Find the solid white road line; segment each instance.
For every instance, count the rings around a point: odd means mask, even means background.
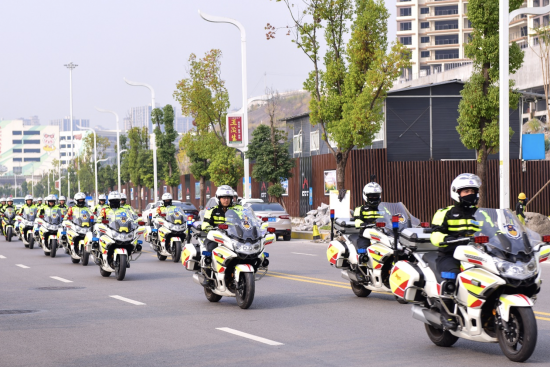
[[[74,282],[60,277],[54,276],[50,276],[50,278],[63,282],[68,283]]]
[[[20,264],[16,264],[17,267],[18,265],[18,267],[26,269],[30,267]]]
[[[0,255],[0,259],[6,259],[6,257],[2,255]]]
[[[225,327],[221,328],[215,328],[218,330],[233,334],[239,336],[253,340],[266,344],[276,346],[280,345],[284,345],[284,344],[260,337],[246,333],[233,329]]]
[[[112,295],[111,298],[113,298],[126,302],[136,305],[145,305],[147,304],[137,301],[133,300],[123,297],[116,295]]]
[[[292,252],[290,253],[300,255],[312,256],[316,256],[318,255],[312,254],[302,253]]]

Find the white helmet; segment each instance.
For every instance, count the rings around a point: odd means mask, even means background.
[[[481,179],[477,175],[468,173],[463,173],[456,177],[453,181],[451,185],[450,193],[453,200],[459,203],[463,201],[460,196],[460,190],[467,188],[471,188],[475,190],[476,194],[475,200],[464,204],[471,206],[476,205],[479,199],[479,189],[482,184]]]
[[[26,195],[24,200],[26,201],[29,200],[33,200],[33,196],[31,195]]]
[[[43,201],[42,197],[39,197],[35,200],[39,201]]]
[[[66,201],[66,197],[64,196],[60,196],[58,200],[61,201]]]
[[[371,182],[364,186],[363,191],[363,198],[366,203],[372,206],[378,205],[381,201],[381,197],[382,189],[380,185],[375,182]]]
[[[173,200],[173,198],[171,194],[169,193],[164,193],[161,198],[162,201],[167,200]]]
[[[80,192],[77,192],[74,197],[74,201],[75,201],[77,206],[81,207],[85,205],[85,202],[86,196],[84,193]]]
[[[54,201],[54,205],[57,200],[56,196],[51,194],[51,195],[46,196],[44,199],[44,202],[45,200],[47,204],[48,203],[51,201]]]
[[[120,200],[121,198],[121,196],[119,192],[117,191],[111,191],[108,196],[109,200]]]
[[[7,199],[5,197],[1,197],[3,198],[0,198],[0,202],[6,202]]]
[[[120,196],[121,200],[126,200],[127,198],[127,197],[125,193],[121,193]]]
[[[219,187],[218,188],[216,192],[216,198],[220,199],[222,197],[231,197],[231,199],[234,195],[234,190],[228,185],[223,185]]]
[[[98,200],[107,200],[107,198],[105,194],[101,194],[98,196]]]

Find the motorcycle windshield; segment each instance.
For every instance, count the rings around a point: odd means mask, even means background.
[[[225,222],[228,226],[227,234],[231,237],[240,239],[246,242],[255,242],[261,239],[262,234],[261,223],[256,217],[251,209],[246,208],[241,211],[228,210],[225,214]]]
[[[91,211],[86,208],[82,208],[84,209],[80,209],[77,213],[76,210],[73,215],[73,223],[81,227],[91,227]]]
[[[37,208],[25,208],[22,216],[25,220],[29,221],[33,221],[36,219],[37,213]]]
[[[6,218],[9,219],[13,219],[15,216],[15,209],[13,208],[7,208],[4,213]]]
[[[521,252],[528,254],[532,252],[532,245],[541,240],[540,235],[526,229],[522,224],[514,213],[508,209],[500,209],[480,208],[476,211],[475,218],[481,230],[474,235],[477,236],[486,236],[490,238],[487,244],[490,248],[499,250],[505,253],[516,255]]]
[[[397,203],[381,202],[378,208],[380,215],[384,216],[376,221],[385,223],[385,228],[392,230],[392,217],[396,215],[399,219],[398,224],[399,228],[399,232],[406,228],[418,227],[420,225],[420,221],[417,217],[412,216],[405,206],[400,202]]]
[[[60,209],[56,208],[54,209],[46,209],[44,215],[44,220],[48,223],[53,225],[57,225],[61,224],[62,220],[62,215]]]
[[[172,206],[167,209],[165,219],[172,224],[181,225],[186,223],[186,218],[185,214],[180,207]]]
[[[122,233],[129,233],[135,229],[138,226],[133,222],[131,214],[123,210],[118,210],[114,213],[111,212],[108,216],[109,224],[109,228]]]

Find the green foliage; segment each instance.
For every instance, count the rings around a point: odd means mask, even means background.
[[[285,191],[283,187],[280,183],[276,183],[268,187],[267,192],[269,196],[274,197],[278,199],[281,198]]]
[[[83,139],[82,144],[82,149],[81,154],[77,157],[78,161],[78,178],[80,181],[80,188],[82,192],[91,194],[92,192],[95,196],[95,153],[94,134],[86,134]],[[106,150],[111,146],[109,139],[105,137],[96,136],[97,142],[97,160],[104,159],[106,156]],[[73,177],[71,177],[71,195],[75,194],[78,190],[78,181],[76,175],[74,178],[76,185],[73,185]],[[66,197],[67,191],[66,186],[62,185],[62,192]],[[124,135],[121,135],[121,142],[125,141]],[[53,184],[50,184],[50,189],[53,189]],[[54,172],[58,172],[58,170],[54,168]],[[98,174],[98,176],[98,186],[100,179]],[[72,176],[77,172],[75,172],[70,174]]]
[[[529,121],[528,122],[527,124],[531,133],[536,133],[540,130],[541,126],[540,120],[536,118],[534,118]]]
[[[30,186],[29,188],[27,181],[23,181],[21,184],[21,196],[24,196],[28,194]]]
[[[339,187],[344,187],[345,168],[349,152],[355,147],[362,148],[372,144],[375,134],[380,130],[383,119],[383,103],[387,93],[402,70],[410,66],[409,53],[406,47],[397,42],[392,44],[388,54],[387,29],[389,14],[382,0],[308,0],[304,1],[306,8],[300,12],[293,13],[293,6],[289,0],[282,0],[287,6],[293,18],[296,32],[294,42],[309,58],[313,64],[313,69],[304,83],[304,88],[311,93],[310,110],[310,120],[313,125],[320,124],[323,131],[323,140],[328,141],[329,136],[336,144],[336,148],[330,148],[337,161],[337,179]],[[324,55],[320,52],[326,48]]]
[[[154,125],[156,125],[154,129],[157,149],[157,167],[160,173],[161,173],[159,178],[165,181],[168,186],[173,187],[178,185],[180,177],[179,169],[176,158],[176,149],[174,143],[178,135],[178,134],[174,128],[174,111],[172,105],[166,105],[162,110],[157,108],[152,111],[152,120]],[[163,132],[160,126],[164,127]]]
[[[545,139],[545,152],[548,152],[550,149],[550,139]]]
[[[253,131],[253,135],[246,154],[248,158],[256,161],[252,173],[252,177],[258,182],[262,181],[269,182],[273,184],[279,183],[281,179],[285,179],[291,177],[291,171],[296,163],[289,153],[289,145],[285,132],[278,129],[274,129],[274,144],[272,144],[270,127],[266,125],[260,125]]]
[[[211,161],[208,170],[210,176],[210,180],[217,186],[228,185],[232,187],[236,187],[239,181],[244,176],[244,165],[240,154],[234,149],[220,144],[217,148],[215,154],[211,157]]]

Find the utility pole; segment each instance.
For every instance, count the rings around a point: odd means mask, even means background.
[[[70,139],[71,149],[71,159],[74,160],[74,145],[73,122],[73,111],[72,88],[72,70],[76,68],[78,65],[72,63],[71,61],[69,64],[65,64],[65,68],[66,67],[69,69],[70,73],[70,121],[71,135]],[[69,200],[70,198],[70,174],[69,167],[67,167],[68,192],[67,197]]]

